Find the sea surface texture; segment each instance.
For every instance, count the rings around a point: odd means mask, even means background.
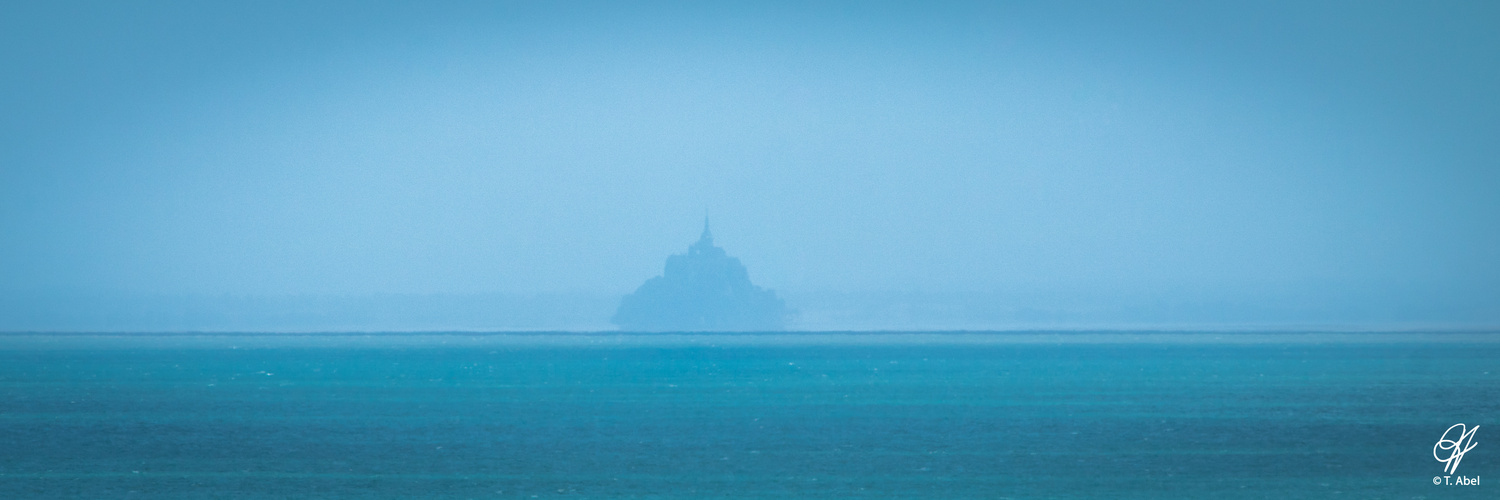
[[[272,336],[268,335],[0,335],[0,498],[1119,498],[1500,498],[1500,342],[1491,334],[976,334],[666,335],[509,334]],[[1482,426],[1455,474],[1445,474],[1432,449],[1445,430],[1455,423]],[[1481,477],[1478,486],[1433,485],[1443,475]]]

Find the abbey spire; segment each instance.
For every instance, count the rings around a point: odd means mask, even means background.
[[[688,248],[691,254],[711,253],[718,248],[713,244],[713,238],[709,226],[709,219],[705,215],[704,228],[699,240]],[[718,253],[722,253],[721,249]]]

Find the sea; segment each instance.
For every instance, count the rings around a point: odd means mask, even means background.
[[[1500,332],[1127,332],[573,333],[183,334],[0,334],[0,498],[233,498],[808,498],[1395,499],[1500,498]],[[1443,439],[1474,445],[1457,460],[1435,446]]]

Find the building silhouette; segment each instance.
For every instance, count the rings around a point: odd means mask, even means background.
[[[783,329],[786,312],[784,302],[772,291],[755,286],[750,280],[746,269],[739,259],[727,255],[723,249],[715,245],[706,217],[700,240],[690,246],[687,253],[668,256],[663,274],[649,279],[633,293],[624,297],[611,321],[625,330],[646,331],[766,331]]]

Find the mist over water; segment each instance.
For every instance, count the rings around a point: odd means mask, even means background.
[[[1494,498],[1500,364],[1500,2],[644,2],[59,0],[0,4],[0,499],[61,498],[1214,498]]]
[[[614,308],[694,238],[705,211],[714,219],[716,243],[742,262],[752,282],[787,301],[789,329],[1088,327],[1488,327],[1500,323],[1500,172],[1496,168],[1500,43],[1493,4],[1256,3],[1247,5],[946,3],[725,4],[293,2],[289,3],[51,2],[6,6],[0,27],[0,236],[0,330],[266,330],[609,329]]]

